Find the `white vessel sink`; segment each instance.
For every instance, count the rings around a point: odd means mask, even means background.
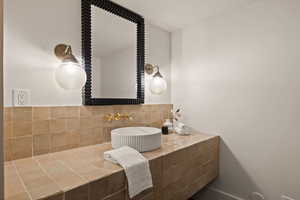
[[[115,150],[115,148],[119,148],[123,146],[128,146],[133,148],[140,152],[143,152],[155,150],[155,149],[160,148],[161,144],[161,130],[157,128],[147,127],[127,127],[125,128],[121,128],[115,129],[111,131],[111,138],[112,146]]]

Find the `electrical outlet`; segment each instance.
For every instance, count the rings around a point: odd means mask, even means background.
[[[13,99],[13,105],[16,106],[28,106],[30,102],[30,91],[25,89],[13,89],[13,95],[12,93]]]
[[[281,196],[281,200],[295,200],[287,196],[283,195]]]

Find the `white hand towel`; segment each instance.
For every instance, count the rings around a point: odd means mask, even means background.
[[[139,152],[132,148],[125,146],[120,148],[105,152],[104,153],[104,159],[120,165],[124,168],[125,172],[128,182],[128,189],[130,198],[134,197],[135,196],[143,191],[148,188],[153,187],[152,178],[151,174],[148,160],[142,155]]]

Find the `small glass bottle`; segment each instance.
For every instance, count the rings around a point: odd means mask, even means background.
[[[168,127],[168,132],[170,132],[168,133],[173,132],[173,124],[170,119],[166,119],[163,125]]]

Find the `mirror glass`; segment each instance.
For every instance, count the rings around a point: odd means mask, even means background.
[[[96,6],[92,6],[91,15],[91,26],[92,32],[91,36],[92,52],[92,98],[137,98],[137,24],[106,11]]]

